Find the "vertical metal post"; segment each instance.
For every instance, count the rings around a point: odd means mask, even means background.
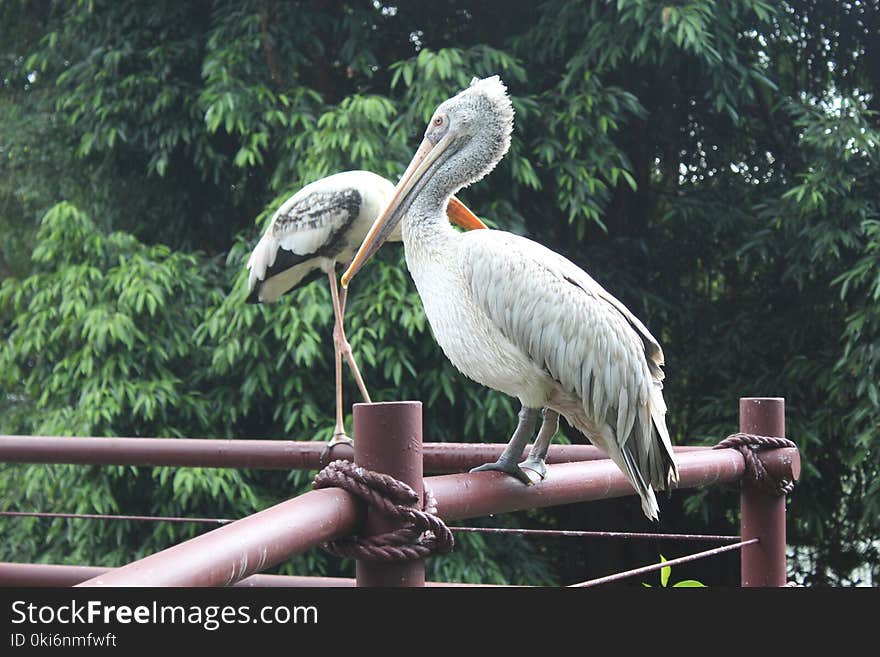
[[[786,585],[786,525],[785,496],[773,496],[755,486],[753,482],[744,481],[741,490],[741,535],[743,540],[758,538],[760,542],[744,547],[741,552],[741,586],[746,587],[780,587]],[[740,432],[777,437],[785,437],[784,398],[741,398],[739,404]]]
[[[391,476],[408,484],[423,498],[422,417],[422,402],[404,401],[383,403],[359,403],[354,405],[354,458],[356,465]],[[356,565],[357,586],[370,587],[416,587],[425,585],[424,560],[416,560],[401,562],[371,562],[359,560]],[[398,528],[396,522],[368,509],[364,530],[364,536],[387,532]]]

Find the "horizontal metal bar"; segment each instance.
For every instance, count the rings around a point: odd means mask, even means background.
[[[453,526],[449,528],[454,532],[533,536],[544,537],[605,538],[695,541],[717,542],[724,541],[739,541],[741,537],[733,535],[716,535],[636,532],[596,531],[572,530],[550,530],[536,529],[502,528],[460,527]]]
[[[58,512],[42,512],[0,511],[0,517],[32,517],[50,519],[65,519],[111,521],[161,522],[184,524],[185,523],[216,524],[221,525],[231,523],[235,519],[227,519],[192,517],[127,515],[66,513]]]
[[[571,585],[568,587],[591,587],[614,582],[634,576],[652,572],[677,565],[720,554],[730,551],[741,549],[745,546],[759,542],[759,539],[755,538],[745,541],[738,542],[734,544],[723,546],[662,562],[586,581]]]
[[[235,586],[266,587],[288,587],[292,588],[303,587],[318,587],[345,588],[358,586],[355,578],[304,576],[262,575],[254,575],[235,584]],[[439,582],[426,581],[425,587],[500,587],[504,585],[465,583]]]
[[[362,507],[360,502],[340,489],[325,489],[311,492],[215,530],[88,581],[84,585],[214,586],[227,585],[272,566],[294,554],[319,544],[351,533],[360,525]],[[441,518],[452,520],[498,513],[636,494],[617,466],[608,460],[549,465],[547,479],[536,485],[526,486],[509,476],[496,472],[486,472],[428,477],[424,485],[434,493]],[[677,456],[681,488],[717,483],[732,482],[740,478],[745,467],[743,457],[735,449],[692,451]],[[771,475],[795,478],[794,465],[799,463],[796,448],[765,451],[761,457]]]
[[[244,468],[293,470],[319,469],[322,465],[320,459],[326,443],[310,441],[166,438],[54,437],[38,436],[0,435],[0,462],[52,463],[110,465]],[[425,473],[448,473],[463,472],[499,457],[505,445],[500,443],[425,443],[423,451]],[[552,445],[548,454],[547,463],[560,463],[604,459],[608,457],[593,445]],[[333,448],[332,459],[353,460],[353,450],[349,445],[341,444]],[[684,446],[674,448],[677,453],[710,449],[702,446]]]
[[[86,580],[104,574],[112,569],[104,567],[69,565],[0,562],[0,587],[65,587],[72,586]]]
[[[424,472],[431,474],[465,473],[473,468],[498,459],[506,446],[506,443],[423,443]],[[558,445],[550,445],[546,460],[547,464],[553,464],[603,460],[608,459],[608,455],[592,445]],[[705,446],[678,446],[674,448],[675,453],[685,453],[693,451],[704,451],[712,448]],[[531,444],[524,449],[522,459],[526,458],[531,448]]]
[[[150,438],[17,436],[5,435],[0,437],[0,461],[11,462],[85,464],[102,465],[166,466],[221,467],[274,469],[313,469],[318,466],[323,443],[276,440],[246,440]],[[334,449],[333,458],[352,457],[350,446],[341,445]]]
[[[268,568],[296,554],[323,543],[352,533],[362,520],[362,506],[351,496],[339,488],[312,491],[159,552],[145,558],[83,582],[83,586],[225,586]]]
[[[452,532],[495,534],[506,534],[553,537],[575,537],[641,539],[668,539],[692,541],[738,541],[740,536],[730,535],[717,535],[627,532],[568,530],[555,530],[512,528],[451,527]],[[168,516],[152,516],[39,512],[0,511],[0,517],[31,517],[51,519],[62,519],[114,521],[163,522],[182,524],[187,523],[214,524],[230,524],[234,519]]]
[[[0,587],[65,587],[74,586],[92,578],[109,573],[115,569],[106,567],[71,565],[39,564],[0,562]],[[355,587],[356,583],[353,578],[276,575],[254,574],[237,582],[232,586],[262,588],[273,587],[318,587],[323,588],[334,587]],[[466,584],[462,583],[427,582],[425,586],[434,587],[490,587],[499,585]]]
[[[549,465],[546,479],[536,485],[526,486],[514,478],[500,472],[485,472],[427,477],[425,484],[433,493],[437,501],[439,515],[448,521],[522,510],[632,495],[635,491],[614,463],[607,460]],[[680,475],[678,488],[689,488],[712,484],[731,483],[740,479],[745,467],[744,459],[740,453],[731,449],[686,452],[675,455]],[[800,472],[799,450],[792,448],[763,451],[760,457],[773,477],[796,479]]]

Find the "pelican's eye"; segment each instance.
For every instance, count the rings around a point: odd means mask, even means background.
[[[449,128],[449,119],[447,115],[442,113],[439,113],[434,115],[430,122],[425,136],[431,141],[431,143],[436,145],[445,134]]]

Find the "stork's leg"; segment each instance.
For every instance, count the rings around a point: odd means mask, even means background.
[[[342,371],[342,363],[343,353],[340,342],[337,336],[341,334],[341,315],[335,275],[333,271],[328,273],[333,303],[335,321],[333,333],[334,341],[334,352],[336,395],[336,423],[333,436],[321,456],[322,463],[334,445],[342,443],[352,444],[352,440],[345,434],[343,416]]]
[[[520,467],[537,473],[542,480],[546,477],[546,467],[545,460],[550,445],[558,429],[559,421],[559,417],[558,413],[549,408],[543,408],[543,422],[539,431],[538,435],[526,460],[521,463]]]
[[[331,280],[331,290],[336,320],[334,327],[334,343],[337,350],[342,354],[352,371],[353,375],[364,402],[371,403],[370,397],[357,364],[353,356],[352,349],[346,338],[344,330],[344,313],[347,296],[347,290],[343,290],[341,295],[339,294],[334,272],[330,272],[329,276]]]
[[[335,390],[336,394],[336,422],[333,437],[329,446],[331,447],[340,442],[351,442],[349,438],[345,434],[343,418],[342,369],[342,354],[334,341],[335,380],[336,384]]]
[[[488,463],[471,470],[471,472],[494,470],[508,473],[529,486],[532,482],[528,475],[518,464],[524,449],[533,434],[539,409],[527,407],[523,405],[520,411],[518,425],[514,433],[499,459],[493,463]]]

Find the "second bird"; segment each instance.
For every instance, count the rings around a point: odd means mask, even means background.
[[[374,224],[342,280],[344,287],[401,222],[406,260],[437,341],[450,361],[470,379],[519,399],[522,405],[518,426],[499,460],[477,469],[505,471],[526,483],[546,475],[545,457],[561,416],[613,459],[640,496],[644,513],[652,520],[659,516],[654,491],[676,483],[678,473],[666,424],[662,385],[663,353],[656,339],[626,307],[571,261],[533,241],[503,231],[489,230],[459,233],[449,227],[443,212],[453,193],[487,175],[508,151],[513,125],[513,107],[498,76],[474,81],[469,88],[441,104],[433,115],[421,145],[396,188],[393,199]],[[543,408],[543,423],[527,460],[518,464]]]
[[[346,302],[346,291],[338,292],[335,269],[350,262],[372,223],[393,195],[394,185],[386,179],[369,171],[355,170],[338,173],[308,184],[283,203],[273,216],[264,234],[254,249],[248,261],[249,276],[247,301],[251,303],[272,302],[323,273],[328,277],[335,320],[333,332],[336,381],[336,423],[330,447],[337,443],[350,441],[344,433],[342,405],[342,359],[348,363],[364,400],[370,402],[369,395],[345,334],[343,320]],[[467,229],[487,228],[466,206],[453,198],[447,210],[450,220]],[[399,230],[389,239],[400,240]]]

